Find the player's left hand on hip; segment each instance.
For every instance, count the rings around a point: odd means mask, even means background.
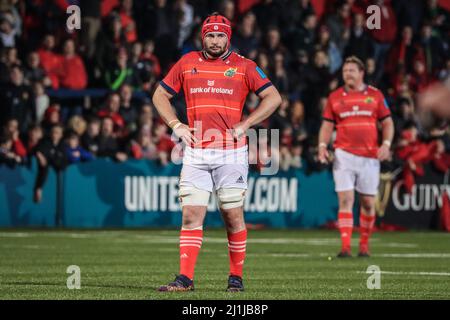
[[[241,122],[237,124],[233,127],[233,138],[236,140],[240,139],[241,137],[245,135],[248,128],[243,122]]]
[[[388,146],[384,144],[379,148],[377,156],[380,161],[383,161],[388,160],[388,159],[390,155],[390,150]]]

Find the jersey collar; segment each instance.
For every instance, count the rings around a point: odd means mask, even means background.
[[[233,51],[229,50],[221,56],[216,59],[213,59],[209,58],[204,49],[203,51],[202,49],[201,53],[204,59],[207,60],[216,60],[221,59],[225,61],[231,54],[232,52]]]
[[[356,92],[363,93],[367,92],[368,86],[368,85],[364,83],[363,88],[360,90],[353,91],[351,92]],[[351,93],[348,90],[346,84],[345,86],[344,84],[343,89],[346,94]]]

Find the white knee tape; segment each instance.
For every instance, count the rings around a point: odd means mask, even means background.
[[[243,206],[245,197],[245,194],[246,190],[245,189],[237,188],[221,188],[217,191],[217,195],[219,206],[220,208],[225,209],[237,208],[238,207]]]
[[[210,193],[211,192],[193,187],[189,187],[181,186],[179,190],[179,197],[181,206],[188,205],[203,206],[207,206],[209,201]]]

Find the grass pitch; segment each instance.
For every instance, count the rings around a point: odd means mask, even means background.
[[[205,237],[196,270],[195,291],[184,293],[160,293],[155,291],[158,286],[173,280],[174,274],[178,272],[178,230],[122,230],[118,231],[42,230],[0,230],[0,299],[235,299],[450,299],[450,234],[426,232],[375,233],[372,238],[372,258],[360,258],[340,259],[334,258],[340,247],[339,234],[335,231],[276,230],[249,231],[244,279],[246,291],[238,294],[225,293],[228,268],[226,234],[224,230],[205,230]],[[381,270],[381,290],[371,290],[367,289],[367,267],[376,264]],[[69,290],[66,285],[69,275],[66,271],[69,265],[78,265],[81,270],[81,289]],[[358,234],[353,234],[354,257],[357,253]]]

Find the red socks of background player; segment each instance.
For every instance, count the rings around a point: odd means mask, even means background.
[[[375,215],[365,215],[361,210],[360,215],[360,248],[365,248],[366,251],[367,249],[368,243],[371,232],[372,232],[376,217]]]
[[[342,247],[342,251],[350,251],[351,245],[351,241],[353,226],[353,213],[351,212],[339,212],[338,215],[338,227],[341,235]]]
[[[202,244],[203,236],[203,229],[196,229],[190,230],[186,229],[182,229],[180,233],[180,273],[186,276],[192,280],[194,277],[194,271],[198,255]]]
[[[243,268],[246,252],[247,229],[245,229],[235,233],[227,233],[228,239],[229,256],[230,266],[230,275],[238,276],[242,278],[243,272]]]

